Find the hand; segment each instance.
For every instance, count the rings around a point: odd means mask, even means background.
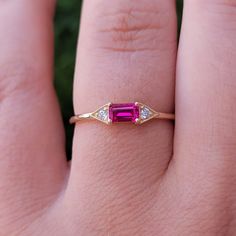
[[[177,61],[177,20],[174,0],[102,0],[84,1],[82,22],[79,40],[74,89],[74,101],[75,113],[89,112],[110,101],[116,102],[139,101],[147,104],[159,111],[173,113],[175,108],[176,118],[175,126],[171,121],[153,121],[142,126],[126,125],[106,126],[98,122],[84,122],[76,125],[71,166],[66,161],[64,146],[64,134],[59,110],[52,82],[53,49],[52,22],[55,3],[51,0],[0,1],[0,187],[0,236],[7,236],[190,236],[236,236],[236,100],[236,0],[186,0],[185,5],[180,43]]]

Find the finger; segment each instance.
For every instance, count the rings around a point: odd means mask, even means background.
[[[235,124],[236,118],[235,91],[236,82],[235,78],[236,74],[236,69],[235,65],[236,57],[236,29],[235,25],[236,15],[235,1],[226,1],[222,0],[210,1],[190,1],[186,0],[184,13],[178,64],[177,97],[176,105],[177,113],[176,131],[175,150],[176,158],[180,159],[180,165],[184,163],[187,172],[192,173],[201,177],[198,173],[209,174],[213,174],[219,171],[223,173],[231,174],[235,167],[235,160],[236,128]],[[224,168],[228,168],[227,172]]]
[[[52,24],[54,1],[0,1],[0,109],[1,113],[0,120],[0,194],[0,212],[1,223],[8,224],[2,220],[11,214],[18,218],[15,222],[12,216],[11,220],[16,228],[19,221],[23,221],[26,217],[31,217],[31,213],[43,208],[55,195],[59,191],[61,183],[64,177],[66,165],[64,151],[64,141],[61,120],[57,103],[52,83]]]
[[[83,10],[82,25],[79,42],[77,66],[74,90],[74,97],[75,113],[81,113],[92,111],[110,101],[115,103],[139,101],[147,104],[159,111],[172,113],[174,109],[174,83],[176,48],[176,14],[174,1],[170,0],[135,1],[131,0],[127,1],[121,0],[117,1],[101,0],[85,1]],[[74,140],[72,170],[68,193],[73,193],[75,189],[79,193],[72,195],[77,199],[79,195],[84,193],[88,198],[84,202],[95,201],[92,193],[96,192],[93,183],[97,185],[96,189],[100,189],[97,197],[101,197],[108,185],[115,191],[121,191],[121,195],[125,196],[125,187],[132,186],[138,191],[156,182],[165,171],[172,155],[173,123],[168,121],[160,121],[147,123],[141,127],[137,127],[130,125],[116,125],[108,127],[102,124],[95,122],[82,123],[76,126]]]

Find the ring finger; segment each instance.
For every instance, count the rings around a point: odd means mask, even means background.
[[[74,104],[76,113],[83,113],[92,111],[104,104],[111,102],[115,103],[140,101],[159,111],[173,113],[174,107],[174,85],[176,50],[176,19],[175,0],[155,0],[147,1],[120,0],[116,1],[102,0],[84,1],[82,23],[78,51],[78,57],[74,88]],[[168,121],[161,121],[147,123],[141,127],[130,125],[116,125],[107,127],[97,122],[84,122],[77,125],[75,130],[72,165],[68,191],[67,190],[68,203],[79,209],[78,216],[83,212],[83,207],[86,206],[87,211],[100,212],[105,218],[108,213],[102,206],[111,204],[113,197],[119,195],[120,203],[114,204],[113,210],[126,204],[134,196],[140,200],[150,197],[139,193],[156,183],[165,172],[172,154],[173,130],[173,123]],[[97,202],[95,210],[94,206],[88,207],[93,201]],[[76,199],[80,199],[81,206]]]

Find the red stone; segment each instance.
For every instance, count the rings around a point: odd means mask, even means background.
[[[111,104],[109,108],[109,117],[113,123],[116,122],[132,122],[134,123],[139,117],[139,106],[134,103],[128,103],[126,104]]]

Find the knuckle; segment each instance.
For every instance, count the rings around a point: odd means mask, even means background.
[[[40,88],[39,83],[37,83],[41,80],[37,78],[41,77],[39,72],[33,67],[35,66],[30,65],[22,60],[23,61],[18,60],[7,62],[5,63],[0,65],[0,101],[7,97],[20,93],[31,92],[33,91],[38,93]]]
[[[226,23],[230,23],[231,26],[233,24],[231,24],[232,22],[235,26],[236,12],[236,0],[221,0],[213,1],[209,0],[205,1],[203,0],[197,1],[195,0],[194,3],[197,7],[198,10],[204,12],[203,14],[207,17],[208,16],[212,21],[216,20],[218,25],[221,22]],[[216,17],[221,20],[218,20],[214,17]]]
[[[203,31],[207,31],[207,34],[210,33],[212,39],[214,36],[214,42],[227,43],[236,43],[231,41],[235,39],[234,35],[236,30],[236,0],[218,0],[214,1],[208,0],[195,0],[191,1],[187,0],[186,3],[186,7],[191,9],[196,18],[201,26]]]
[[[215,14],[217,15],[221,15],[223,20],[225,15],[228,21],[231,17],[231,19],[235,19],[236,7],[236,0],[220,0],[215,3],[215,7],[213,8],[213,12],[217,13]]]
[[[212,5],[225,6],[229,6],[236,7],[236,0],[214,0],[216,1],[208,0],[187,0],[187,4],[189,2],[196,4],[198,4],[202,6],[202,4],[206,5],[210,5],[208,4]]]
[[[220,2],[219,0],[220,4],[227,6],[234,7],[236,7],[236,0],[220,0]]]
[[[103,10],[101,10],[99,19],[97,25],[98,33],[100,40],[100,48],[113,51],[129,52],[136,51],[145,51],[152,50],[158,48],[159,39],[165,36],[166,29],[172,24],[174,29],[175,19],[171,18],[167,9],[166,4],[157,3],[153,4],[142,4],[143,0],[139,4],[134,5],[130,0],[127,4],[121,4],[120,6],[116,6],[109,11],[106,7],[106,12]]]

